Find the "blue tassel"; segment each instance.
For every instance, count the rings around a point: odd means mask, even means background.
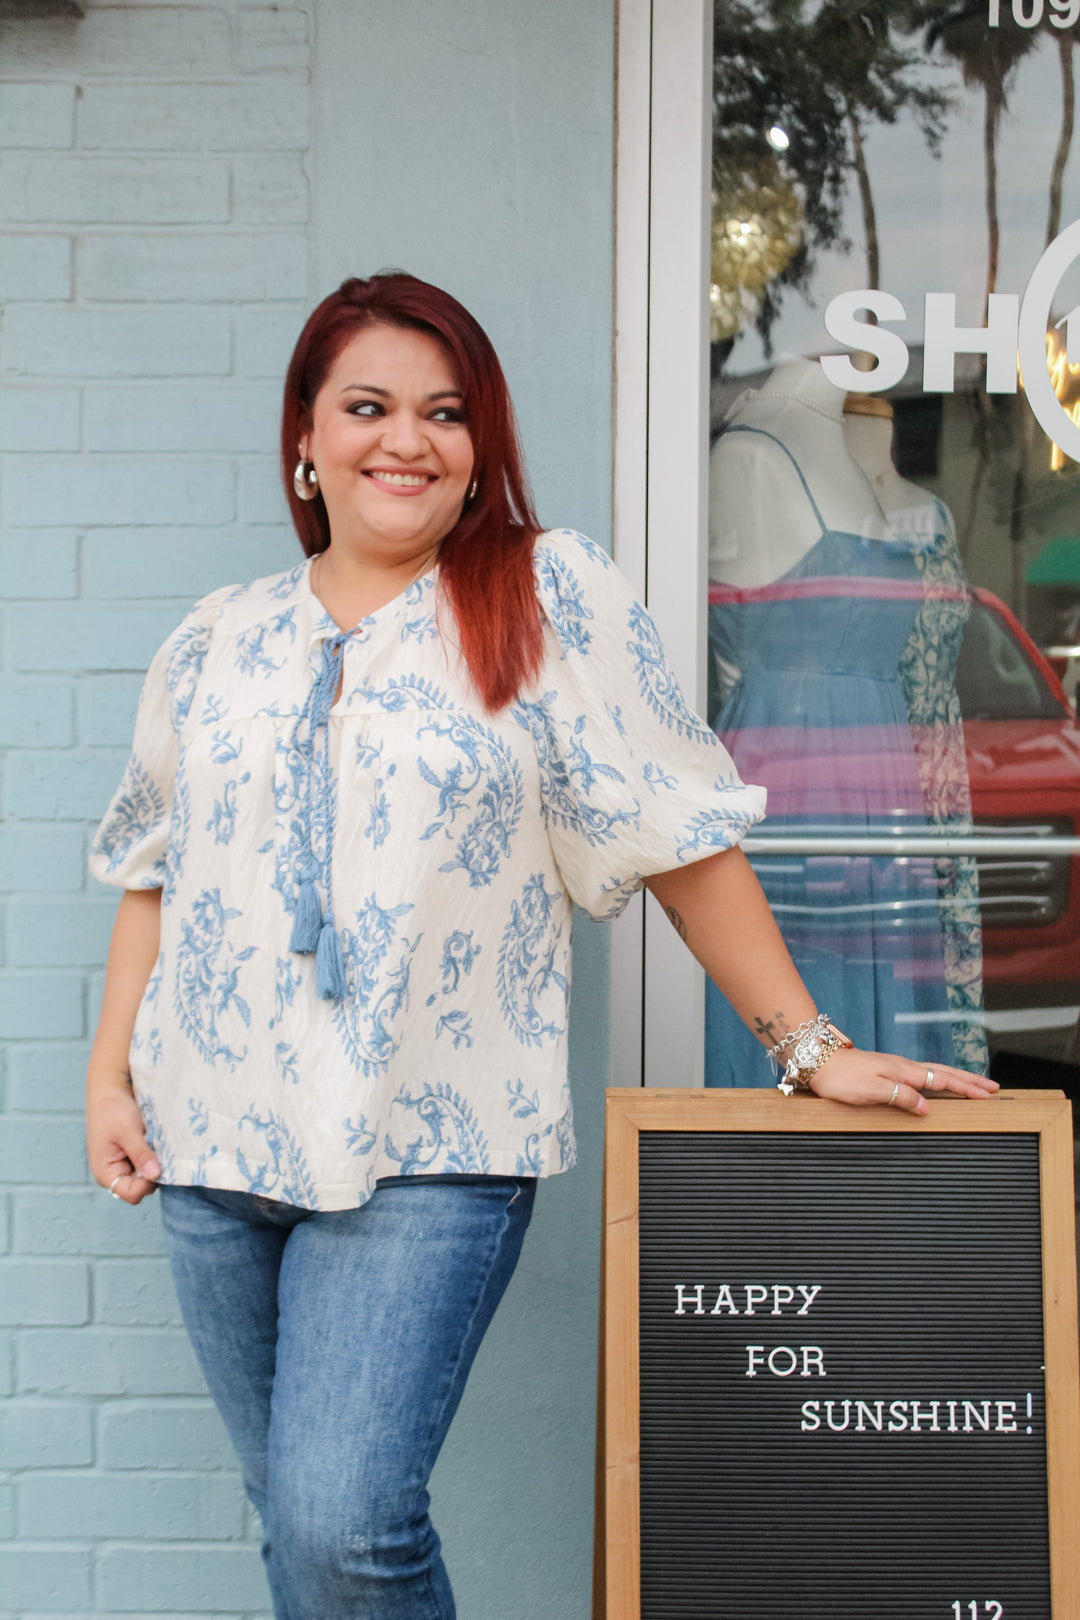
[[[327,920],[323,925],[318,938],[316,961],[316,993],[323,999],[341,1000],[346,988],[344,959],[339,935],[333,924]]]
[[[300,883],[290,942],[290,951],[308,953],[316,951],[319,944],[323,920],[321,907],[314,883],[310,877],[305,877]]]

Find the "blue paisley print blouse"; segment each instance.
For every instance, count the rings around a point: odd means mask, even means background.
[[[510,707],[492,715],[481,707],[455,643],[449,607],[437,603],[438,566],[358,626],[344,645],[343,685],[315,748],[305,744],[304,717],[336,627],[310,589],[310,565],[204,597],[153,658],[140,701],[132,755],[93,844],[91,869],[102,881],[130,889],[162,887],[160,955],[138,1010],[130,1059],[136,1095],[166,1183],[215,1185],[327,1211],[363,1204],[380,1176],[425,1173],[555,1174],[575,1161],[566,1049],[572,905],[601,920],[616,917],[645,877],[733,845],[763,816],[764,791],[743,785],[715,734],[686,706],[650,618],[601,549],[567,530],[537,540],[534,579],[546,622],[541,674]],[[290,948],[304,871],[337,924],[345,989],[335,1000],[315,994],[315,957]]]

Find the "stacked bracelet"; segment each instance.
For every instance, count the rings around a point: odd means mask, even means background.
[[[786,1063],[783,1076],[777,1085],[785,1096],[791,1096],[798,1090],[809,1090],[812,1077],[835,1051],[853,1046],[853,1042],[833,1025],[826,1014],[820,1014],[808,1021],[787,1035],[769,1051],[768,1056],[774,1061],[790,1047],[794,1048]]]

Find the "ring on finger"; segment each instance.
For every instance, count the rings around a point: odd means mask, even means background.
[[[123,1177],[124,1173],[122,1172],[115,1176],[109,1186],[108,1190],[112,1197],[121,1201],[121,1195],[115,1191],[116,1184]]]
[[[932,1091],[934,1087],[934,1072],[932,1068],[927,1070],[923,1088],[928,1093]]]
[[[889,1102],[887,1106],[891,1106],[896,1102],[900,1088],[900,1084],[898,1081],[894,1086]]]

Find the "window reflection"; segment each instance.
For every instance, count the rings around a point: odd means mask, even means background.
[[[816,999],[861,1044],[984,1069],[992,1052],[1023,1052],[1076,1063],[1080,972],[1080,868],[1057,853],[860,854],[867,834],[1045,839],[1076,834],[1080,820],[1080,737],[1074,711],[1080,648],[1080,492],[1076,466],[1040,429],[1022,393],[988,393],[983,358],[960,352],[952,393],[923,390],[923,299],[928,292],[955,292],[958,325],[983,326],[991,293],[1021,293],[1044,248],[1080,211],[1073,147],[1075,18],[1052,4],[1036,27],[1019,27],[1006,6],[992,29],[988,5],[716,0],[710,313],[714,354],[708,587],[710,716],[744,776],[769,787],[768,835],[845,837],[848,850],[753,857],[792,952]],[[818,357],[835,349],[822,320],[830,299],[855,289],[888,289],[905,311],[890,327],[909,348],[908,373],[885,393],[874,391],[872,354],[853,356],[867,384],[846,393],[827,379]],[[708,1083],[746,1085],[762,1075],[758,1048],[710,988],[706,1062]],[[1080,274],[1074,265],[1060,285],[1046,340],[1055,388],[1067,411],[1080,399],[1080,361],[1067,361],[1068,314],[1080,303]]]

